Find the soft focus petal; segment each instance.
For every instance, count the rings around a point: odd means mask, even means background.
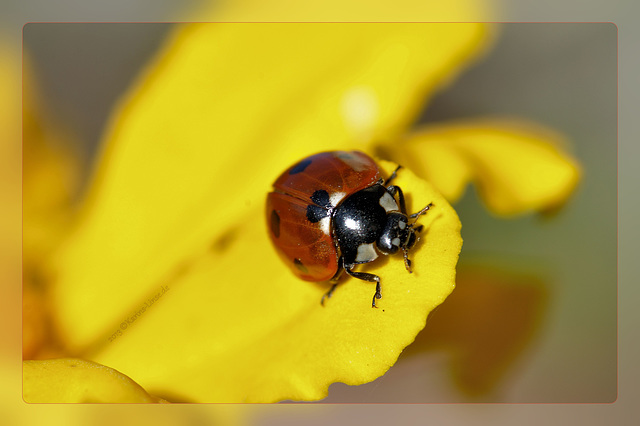
[[[20,50],[11,48],[4,39],[0,38],[0,106],[0,206],[0,235],[0,270],[2,277],[0,284],[2,294],[0,309],[6,319],[0,325],[0,364],[7,356],[14,357],[15,344],[20,342],[20,320],[21,238],[21,159],[20,128],[21,112],[19,108],[21,97],[19,81],[20,77]]]
[[[57,357],[56,331],[52,328],[50,314],[50,301],[42,260],[46,259],[68,233],[73,219],[73,200],[80,183],[80,160],[77,152],[73,150],[75,139],[56,122],[42,97],[32,74],[31,63],[26,53],[23,58],[23,76],[22,145],[23,159],[22,202],[23,292],[22,304],[23,308],[23,356],[28,359],[34,357]]]
[[[515,271],[493,265],[485,258],[480,264],[464,262],[458,265],[457,284],[456,290],[438,310],[427,326],[403,355],[409,357],[436,351],[446,351],[449,355],[450,372],[454,381],[466,395],[484,399],[499,390],[508,372],[540,334],[549,301],[548,283],[533,273],[523,270]]]
[[[23,388],[23,369],[19,363],[16,367],[15,358],[10,362],[0,363],[0,376],[3,384],[0,388],[0,409],[3,425],[34,426],[32,425],[99,426],[148,424],[157,426],[195,425],[238,426],[255,424],[254,418],[256,411],[255,407],[236,405],[165,405],[165,410],[153,404],[140,403],[132,404],[59,404],[53,403],[39,404],[25,403],[20,392]],[[124,393],[135,389],[126,389],[131,382],[114,372],[114,378],[121,377]],[[135,396],[144,396],[143,393]]]
[[[146,299],[158,293],[161,283],[171,279],[175,270],[237,227],[262,219],[260,211],[271,183],[287,165],[308,154],[338,147],[351,149],[377,138],[397,135],[417,112],[423,96],[437,84],[442,83],[483,44],[486,27],[474,24],[204,24],[187,26],[181,30],[122,108],[115,122],[79,228],[56,262],[55,302],[60,327],[65,331],[71,353],[84,350],[111,331]],[[245,258],[258,257],[255,250]]]
[[[128,377],[117,371],[99,364],[79,359],[54,359],[52,360],[32,360],[23,362],[23,397],[26,402],[35,403],[136,403],[165,402],[148,394],[142,388]]]
[[[193,264],[181,270],[171,283],[157,289],[158,297],[141,301],[113,324],[110,336],[101,336],[101,350],[94,355],[97,361],[127,373],[150,392],[173,401],[214,402],[272,402],[285,399],[314,400],[326,396],[328,385],[337,381],[353,385],[369,382],[385,373],[401,352],[424,326],[428,313],[445,299],[454,287],[456,264],[461,245],[460,223],[453,209],[427,184],[414,177],[409,170],[403,168],[395,182],[408,193],[409,210],[416,211],[433,201],[435,207],[419,220],[426,227],[412,255],[414,274],[407,273],[401,255],[386,258],[360,269],[379,274],[382,279],[382,297],[377,310],[370,307],[375,285],[352,279],[345,279],[324,306],[320,306],[320,299],[329,287],[298,280],[276,255],[266,234],[262,208],[241,219],[234,230]],[[381,162],[388,173],[396,167],[393,163]]]
[[[333,22],[337,21],[352,22],[435,22],[439,21],[450,22],[477,22],[486,21],[489,16],[494,16],[492,1],[462,0],[439,1],[433,0],[404,0],[394,1],[392,8],[388,2],[377,0],[352,0],[347,2],[339,0],[327,0],[320,2],[303,2],[292,0],[270,0],[266,2],[259,0],[222,0],[214,3],[213,7],[206,7],[197,14],[199,19],[206,15],[216,20],[243,22],[256,21],[261,22],[272,21],[281,22],[285,21],[300,22]]]
[[[331,301],[333,306],[322,309],[318,302],[326,288],[298,281],[282,265],[268,243],[263,217],[264,199],[272,181],[288,165],[306,154],[334,148],[352,148],[399,135],[418,111],[423,97],[437,84],[441,84],[483,43],[484,25],[382,24],[346,25],[218,24],[190,25],[181,30],[122,108],[114,124],[78,230],[53,263],[55,272],[54,301],[57,322],[71,355],[95,360],[127,374],[155,394],[175,401],[268,401],[322,398],[331,382],[364,383],[383,374],[424,325],[427,313],[453,289],[455,266],[461,243],[457,215],[435,191],[404,174],[410,205],[417,210],[433,200],[436,207],[423,220],[428,230],[415,255],[416,274],[407,275],[402,259],[384,260],[370,269],[383,275],[386,308],[371,310],[372,286],[350,281]]]
[[[470,122],[459,122],[430,127],[409,137],[402,142],[400,150],[396,145],[389,155],[395,160],[410,167],[434,185],[449,201],[454,202],[459,199],[470,181],[476,184],[480,194],[490,210],[501,215],[512,215],[530,211],[544,211],[556,209],[571,195],[579,181],[580,169],[576,160],[563,148],[565,144],[561,136],[552,133],[548,130],[526,124],[495,120]]]

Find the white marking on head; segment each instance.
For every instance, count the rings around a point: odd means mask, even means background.
[[[365,263],[370,262],[376,259],[378,255],[374,247],[373,243],[369,244],[363,244],[359,245],[357,251],[356,262]]]
[[[400,230],[404,230],[406,227],[407,223],[401,220],[398,222],[398,226]]]
[[[326,216],[319,221],[319,224],[320,228],[324,234],[329,235],[330,235],[330,230],[331,218],[330,216]]]
[[[382,197],[380,197],[379,204],[387,211],[385,212],[395,211],[399,211],[398,205],[397,204],[393,197],[387,192],[386,191]]]
[[[391,242],[393,246],[399,247],[400,243],[400,239],[397,237],[395,238],[393,238]]]

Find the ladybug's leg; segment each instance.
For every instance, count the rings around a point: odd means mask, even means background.
[[[386,186],[394,179],[397,177],[397,172],[402,166],[399,165],[392,173],[384,182],[383,185]]]
[[[410,273],[412,273],[411,265],[411,261],[408,257],[408,249],[405,247],[402,248],[403,252],[403,256],[406,270]]]
[[[371,282],[376,282],[376,291],[373,297],[372,303],[372,307],[377,307],[375,303],[376,299],[381,299],[382,296],[381,293],[380,277],[376,275],[370,273],[360,272],[356,272],[351,269],[355,266],[353,265],[344,265],[344,269],[347,274],[353,277],[364,281]]]
[[[395,197],[396,193],[398,194],[399,208],[400,206],[401,211],[404,215],[408,215],[406,209],[405,201],[404,197],[403,192],[399,186],[398,186],[393,185],[386,188],[389,193],[393,196]]]
[[[324,305],[324,302],[325,298],[330,298],[332,294],[336,287],[337,287],[338,283],[336,283],[338,282],[334,283],[329,291],[322,296],[321,301],[321,305],[325,306]]]
[[[411,230],[411,234],[410,239],[406,245],[402,247],[405,266],[406,270],[410,273],[412,273],[411,265],[412,265],[411,261],[408,257],[408,253],[410,248],[411,248],[420,240],[420,236],[418,234],[423,230],[423,225],[414,226],[415,222],[409,225]]]
[[[330,280],[331,283],[337,283],[340,279],[341,276],[344,271],[344,261],[342,256],[338,260],[338,270]]]
[[[338,261],[338,269],[334,276],[331,278],[330,282],[333,284],[330,290],[323,295],[321,299],[321,305],[325,306],[324,305],[324,302],[326,298],[330,298],[331,296],[338,284],[338,282],[341,276],[344,271],[344,262],[343,257],[340,257]]]
[[[417,218],[421,215],[425,214],[433,205],[433,203],[429,203],[428,205],[418,212],[411,215],[408,217],[416,219],[413,223],[409,225],[410,230],[411,234],[410,239],[406,245],[402,247],[405,266],[406,270],[410,273],[412,273],[411,265],[411,261],[408,257],[408,250],[416,244],[419,241],[420,237],[418,234],[422,231],[424,225],[415,225]]]

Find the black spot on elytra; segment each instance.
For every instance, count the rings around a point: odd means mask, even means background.
[[[301,260],[297,258],[294,259],[294,264],[300,271],[304,273],[308,273],[308,271],[307,267],[303,264]]]
[[[306,218],[312,223],[317,223],[322,219],[328,216],[330,212],[326,209],[322,207],[311,204],[307,206]]]
[[[331,208],[330,200],[328,192],[325,190],[316,190],[311,196],[310,198],[312,202],[319,206],[327,208]]]
[[[272,210],[270,218],[270,227],[273,234],[276,238],[279,238],[280,234],[280,218],[278,214],[275,210]]]
[[[303,172],[311,163],[313,161],[309,159],[305,159],[300,162],[293,167],[289,172],[290,176],[291,175]]]

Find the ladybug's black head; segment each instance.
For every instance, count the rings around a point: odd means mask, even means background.
[[[387,214],[387,221],[385,226],[376,243],[378,249],[383,253],[387,255],[395,254],[400,248],[408,248],[412,242],[412,236],[415,241],[415,236],[408,222],[407,216],[401,213],[392,212]]]

